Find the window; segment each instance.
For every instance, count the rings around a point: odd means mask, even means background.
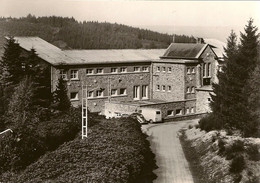
[[[140,87],[138,86],[134,86],[133,97],[135,99],[139,99],[140,97],[139,96],[140,94],[139,93]]]
[[[162,85],[162,91],[165,91],[165,85]]]
[[[73,79],[78,79],[78,70],[71,70],[71,74],[70,78]]]
[[[103,95],[103,91],[101,90],[97,90],[96,93],[97,98],[98,97],[102,97]]]
[[[186,108],[186,114],[189,114],[190,111],[189,108]]]
[[[94,91],[89,91],[87,97],[89,98],[93,98],[94,97],[93,92]]]
[[[126,88],[121,88],[120,91],[120,95],[126,95]]]
[[[211,65],[212,64],[208,63],[208,72],[207,70],[208,77],[211,77]]]
[[[172,69],[171,67],[168,67],[168,73],[171,73]]]
[[[116,73],[117,72],[117,68],[111,68],[111,73]]]
[[[111,96],[113,96],[117,95],[117,89],[112,89],[111,92]]]
[[[78,100],[78,92],[71,92],[70,95],[70,99],[73,100]]]
[[[171,92],[171,86],[168,86],[168,92]]]
[[[209,103],[211,100],[211,98],[208,98]]]
[[[143,71],[148,71],[148,67],[145,66],[143,67],[142,68]]]
[[[176,115],[182,115],[182,109],[176,109]]]
[[[160,67],[158,66],[156,71],[159,72],[160,72]]]
[[[191,107],[191,113],[194,113],[194,107]]]
[[[195,68],[193,67],[191,68],[193,75],[195,72]]]
[[[210,82],[210,78],[203,78],[203,84],[204,86],[209,85],[210,85],[211,81]]]
[[[187,87],[187,93],[190,93],[190,89],[191,88]]]
[[[195,87],[191,87],[191,93],[195,93]]]
[[[139,72],[140,71],[140,67],[134,67],[134,72]]]
[[[148,86],[147,85],[143,85],[142,88],[142,98],[148,98]]]
[[[173,110],[168,110],[167,113],[168,116],[172,116],[173,114]]]
[[[94,74],[93,69],[86,69],[86,74],[93,74],[93,72]]]
[[[162,71],[165,72],[166,72],[166,67],[162,67]]]
[[[67,80],[67,75],[66,71],[62,70],[60,70],[60,76],[63,80]]]
[[[103,70],[104,69],[100,68],[96,70],[97,72],[97,74],[102,74],[103,72]]]
[[[206,64],[203,64],[203,77],[206,77]]]
[[[187,68],[187,74],[190,74],[191,72],[190,68]]]
[[[161,114],[161,112],[160,111],[156,111],[156,114]]]
[[[157,91],[160,91],[160,85],[157,85],[156,88]]]
[[[127,68],[125,67],[121,67],[120,70],[120,72],[127,72]]]
[[[102,68],[98,68],[100,69],[97,69],[97,74],[102,74],[103,73],[103,69]]]

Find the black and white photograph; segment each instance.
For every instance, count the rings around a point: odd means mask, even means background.
[[[260,11],[260,1],[187,1],[95,0],[0,0],[0,183],[165,183],[260,183]]]

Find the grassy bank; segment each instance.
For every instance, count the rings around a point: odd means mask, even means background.
[[[260,145],[260,138],[242,138],[238,136],[231,136],[227,135],[225,131],[212,131],[207,133],[204,131],[202,131],[198,128],[192,128],[183,130],[180,138],[184,152],[186,157],[189,162],[191,171],[193,175],[195,182],[220,183],[260,183],[260,155],[259,151]]]

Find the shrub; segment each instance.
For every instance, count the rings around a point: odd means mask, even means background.
[[[240,173],[245,167],[245,161],[243,156],[241,155],[237,156],[232,160],[232,161],[230,165],[230,172],[233,173]]]
[[[191,129],[193,128],[193,125],[189,125],[188,128]]]
[[[0,176],[0,181],[5,182],[47,182],[51,180],[51,182],[87,182],[87,180],[94,183],[114,183],[118,182],[131,183],[140,183],[147,182],[147,176],[151,179],[150,183],[154,177],[152,171],[155,167],[154,154],[150,151],[149,143],[146,139],[146,135],[142,133],[139,122],[129,118],[125,118],[123,119],[116,119],[108,120],[102,119],[98,125],[90,126],[88,138],[82,140],[80,137],[64,144],[54,151],[47,153],[36,162],[27,167],[22,173],[9,176],[5,174],[2,178]]]
[[[218,153],[219,155],[223,155],[225,151],[225,143],[223,139],[218,139],[218,149],[219,147]]]
[[[250,144],[246,149],[247,154],[249,155],[249,159],[253,161],[259,161],[260,159],[260,153],[258,149],[258,145],[256,144]]]
[[[244,150],[244,142],[240,140],[237,140],[233,142],[231,146],[227,146],[225,149],[225,153],[227,161],[228,160],[233,159],[239,152],[243,152]]]
[[[217,121],[213,115],[214,114],[208,114],[208,115],[204,117],[201,119],[200,119],[199,123],[199,127],[203,130],[205,130],[207,132],[214,130],[216,130],[220,129],[221,126],[220,125],[219,121]]]
[[[56,149],[60,145],[65,142],[69,141],[75,138],[75,135],[79,132],[81,123],[81,112],[77,109],[72,109],[67,113],[58,115],[54,117],[49,121],[38,122],[38,118],[31,117],[32,113],[27,115],[29,118],[23,123],[19,124],[15,124],[12,128],[14,132],[11,136],[11,134],[2,138],[0,142],[0,163],[1,165],[0,170],[0,174],[8,170],[19,170],[24,168],[36,160],[47,151]]]

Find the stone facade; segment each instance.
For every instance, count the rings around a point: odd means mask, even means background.
[[[71,99],[72,105],[77,106],[81,105],[82,91],[81,93],[82,81],[84,81],[84,84],[88,86],[88,92],[93,92],[92,95],[88,99],[88,106],[91,112],[101,112],[104,108],[104,102],[109,100],[112,101],[118,101],[141,100],[146,100],[150,99],[150,71],[150,64],[144,63],[139,63],[134,65],[130,63],[128,64],[120,65],[114,64],[113,66],[109,65],[93,65],[73,67],[68,67],[52,68],[52,79],[53,85],[52,90],[54,91],[57,85],[58,79],[60,75],[60,71],[64,71],[67,76],[67,84],[68,94],[75,93],[78,95],[76,99]],[[72,70],[78,70],[78,79],[71,79],[70,76]],[[134,86],[138,86],[138,98],[134,99],[133,93]],[[93,70],[93,74],[86,74],[88,68]],[[96,73],[97,69],[103,69],[103,73],[98,74]],[[147,91],[145,98],[142,93],[146,86]],[[102,90],[102,96],[97,96],[97,91]],[[139,68],[141,71],[134,71],[134,67]],[[125,68],[125,72],[120,72],[121,68]],[[116,93],[112,94],[108,94],[113,90]],[[117,72],[111,72],[113,67]],[[144,68],[148,70],[143,71]]]
[[[152,98],[155,99],[167,101],[173,101],[184,100],[185,96],[184,92],[185,88],[184,74],[185,70],[185,65],[183,64],[163,63],[153,63],[152,78],[152,85],[153,93]],[[169,91],[169,87],[171,87],[170,89]],[[170,69],[171,71],[168,70]]]
[[[196,93],[196,111],[198,114],[203,113],[211,112],[211,110],[209,104],[211,99],[210,94],[210,92],[213,90],[197,90]]]

